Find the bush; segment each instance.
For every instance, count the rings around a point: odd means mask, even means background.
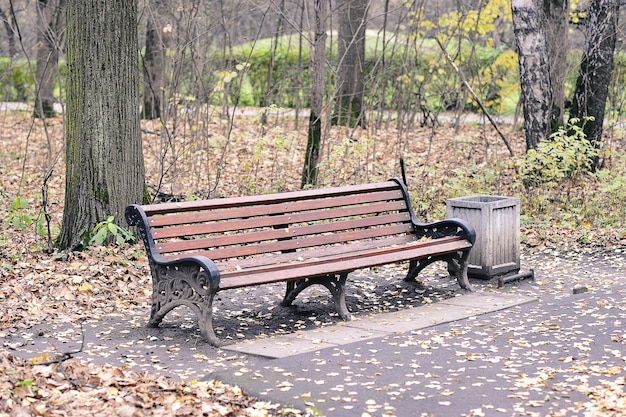
[[[577,119],[568,120],[568,128],[562,127],[547,140],[540,142],[537,148],[529,150],[520,161],[520,171],[523,183],[527,187],[550,183],[554,184],[565,178],[571,178],[591,172],[594,159],[599,155],[599,149],[588,139],[580,126]]]
[[[295,107],[297,94],[301,97],[300,106],[309,106],[309,94],[304,94],[304,90],[309,90],[311,82],[311,76],[308,70],[310,61],[310,49],[304,45],[301,53],[295,45],[299,45],[294,35],[279,38],[279,42],[275,49],[269,40],[250,43],[237,47],[233,52],[232,60],[247,67],[241,84],[241,90],[236,85],[231,91],[231,96],[242,97],[252,97],[252,105],[261,106],[266,106],[270,104],[275,104],[281,107]],[[274,54],[271,71],[270,90],[268,92],[268,69],[272,60],[272,53],[274,49]],[[246,87],[251,90],[246,92]]]
[[[22,102],[34,100],[35,85],[34,80],[27,63],[25,60],[16,60],[9,58],[0,58],[0,91],[4,101],[9,101]]]

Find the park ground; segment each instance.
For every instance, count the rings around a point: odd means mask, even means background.
[[[480,292],[518,295],[533,298],[535,302],[422,329],[273,361],[210,346],[200,339],[194,319],[183,312],[173,316],[163,329],[145,330],[151,287],[147,262],[141,245],[93,246],[79,252],[60,254],[50,249],[45,233],[36,233],[37,215],[42,210],[42,185],[45,181],[46,208],[53,227],[59,227],[63,203],[62,119],[50,119],[45,127],[26,113],[6,112],[2,116],[0,171],[3,221],[0,227],[0,338],[1,342],[0,415],[278,415],[453,415],[622,416],[625,409],[626,293],[626,237],[619,229],[589,228],[582,233],[560,222],[524,222],[522,233],[523,267],[535,269],[535,280],[516,282],[499,289],[496,282],[476,282]],[[469,123],[458,132],[451,127],[421,128],[399,141],[396,135],[368,137],[351,131],[340,136],[325,165],[327,183],[360,182],[398,176],[397,155],[409,155],[409,187],[431,196],[425,210],[441,215],[442,192],[423,187],[423,182],[457,184],[470,181],[459,177],[458,166],[506,163],[506,149],[488,127]],[[207,155],[228,143],[227,159],[215,166],[222,170],[219,196],[292,189],[298,184],[298,150],[306,145],[301,136],[277,127],[262,129],[252,117],[250,123],[236,122],[231,137],[207,135]],[[276,308],[278,292],[270,288],[224,295],[218,304],[217,324],[220,337],[233,344],[337,325],[324,291],[312,292],[292,309]],[[354,276],[350,297],[352,310],[362,316],[387,314],[463,296],[440,268],[428,271],[419,287],[403,285],[392,267]],[[189,144],[163,189],[171,195],[202,193],[216,183],[201,167],[208,161],[190,159],[203,150]],[[158,126],[143,125],[148,182],[157,185],[162,144],[154,134]],[[519,195],[504,175],[494,181],[494,194]],[[19,195],[30,205],[18,211],[25,224],[20,227],[6,221],[17,213],[11,205]],[[519,154],[524,143],[520,133],[508,127],[507,135]],[[206,129],[221,132],[221,121]]]

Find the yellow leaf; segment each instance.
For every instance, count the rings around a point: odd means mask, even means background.
[[[293,384],[288,381],[283,381],[277,385],[277,388],[281,391],[288,391],[292,389],[293,388]]]
[[[45,352],[47,353],[45,353],[41,355],[30,359],[29,362],[32,364],[36,364],[50,361],[49,353]]]
[[[622,371],[622,367],[618,366],[612,366],[607,369],[607,374],[610,375],[617,375],[621,373]]]

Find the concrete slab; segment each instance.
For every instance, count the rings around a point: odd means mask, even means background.
[[[281,358],[318,350],[385,336],[389,333],[368,329],[362,329],[349,325],[353,322],[346,322],[331,326],[327,326],[315,329],[304,331],[298,331],[292,334],[246,341],[233,345],[224,346],[223,349],[226,350],[271,358]]]
[[[463,319],[537,301],[537,298],[519,295],[499,293],[469,293],[432,304],[408,308],[398,311],[361,317],[357,316],[352,321],[305,331],[299,331],[291,334],[245,341],[240,343],[224,346],[224,350],[271,358],[284,358],[327,348],[341,346],[373,338],[379,338],[394,334],[405,333]]]
[[[537,299],[530,299],[524,296],[499,293],[471,293],[455,297],[440,301],[438,304],[470,307],[478,311],[492,312],[535,301]]]
[[[338,345],[343,345],[368,339],[386,336],[385,335],[389,332],[375,330],[370,328],[359,328],[352,325],[355,321],[340,323],[336,325],[322,327],[301,332],[306,339],[310,340],[316,344],[321,341]]]
[[[320,339],[315,341],[308,339],[301,332],[298,334],[282,335],[269,338],[262,338],[254,340],[246,341],[232,345],[223,346],[223,350],[249,354],[269,358],[282,358],[319,350],[324,348],[336,346],[338,344],[325,342]]]
[[[476,292],[410,309],[408,303],[397,313],[369,314],[355,310],[358,321],[343,324],[352,326],[360,322],[390,322],[388,316],[405,321],[412,313],[414,320],[446,320],[464,309],[472,319],[454,321],[407,333],[397,334],[275,360],[237,354],[230,367],[213,371],[207,378],[238,386],[245,392],[262,400],[292,406],[305,414],[330,417],[394,416],[400,417],[438,416],[456,416],[565,415],[598,414],[597,404],[580,385],[581,367],[600,363],[602,369],[619,370],[624,366],[623,356],[625,336],[626,252],[621,249],[614,256],[603,250],[591,256],[584,253],[556,256],[551,252],[540,251],[524,262],[536,267],[538,280],[522,281],[495,290],[493,282],[474,281]],[[584,387],[596,387],[593,392],[604,392],[620,375],[609,377],[606,372],[586,372]],[[547,382],[536,376],[545,374],[547,368],[554,371],[554,379]],[[582,282],[590,291],[578,294],[571,290]],[[596,312],[601,305],[602,314],[589,314],[590,309]]]
[[[376,331],[388,334],[401,333],[409,332],[414,330],[461,319],[480,313],[480,311],[466,307],[449,305],[441,306],[440,302],[436,304],[410,308],[404,310],[376,315],[375,317],[361,318],[347,324],[347,325],[360,328],[371,331]]]

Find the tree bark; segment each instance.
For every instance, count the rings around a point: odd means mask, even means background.
[[[63,42],[63,33],[65,0],[37,0],[37,39],[36,72],[35,76],[36,80],[36,91],[33,116],[39,118],[54,117],[56,114],[53,106],[55,101],[54,96],[54,75],[57,70],[59,55]]]
[[[271,97],[274,93],[275,87],[273,72],[275,64],[276,54],[280,40],[280,36],[283,34],[284,28],[283,29],[284,22],[283,22],[285,15],[285,0],[281,0],[278,12],[278,19],[271,47],[270,58],[268,62],[266,83],[267,87],[265,93],[262,98],[260,105],[262,109],[260,124],[264,126],[267,124],[267,118],[268,112],[266,108],[270,106],[271,102],[270,101]]]
[[[565,82],[567,67],[567,57],[569,49],[568,34],[569,0],[543,0],[543,9],[545,17],[545,26],[549,60],[550,64],[550,77],[552,89],[553,99],[551,118],[551,132],[557,131],[559,127],[564,126],[565,100]]]
[[[65,201],[62,228],[57,243],[61,249],[78,247],[88,239],[95,225],[111,216],[115,216],[115,224],[122,225],[125,207],[130,203],[142,203],[144,188],[144,170],[139,120],[137,10],[136,1],[85,0],[68,0],[66,9],[67,27],[67,68],[66,175]]]
[[[586,21],[586,34],[585,47],[570,111],[570,119],[576,118],[586,136],[594,145],[599,147],[601,142],[606,103],[614,64],[614,53],[616,44],[619,9],[619,0],[594,0],[591,4]],[[593,165],[594,169],[598,167],[599,160],[597,157]]]
[[[550,75],[550,68],[542,7],[542,0],[512,0],[512,13],[519,63],[521,94],[525,124],[526,149],[535,149],[539,142],[548,136],[550,132],[550,122],[553,99]]]
[[[332,120],[333,124],[353,127],[358,126],[365,127],[366,123],[363,105],[364,97],[364,78],[366,19],[368,4],[368,0],[341,0],[338,5],[339,19],[337,50],[338,63],[335,89],[336,93],[336,106]]]
[[[6,33],[7,45],[5,52],[6,56],[10,57],[14,57],[17,53],[14,29],[14,24],[13,19],[10,19],[7,13],[4,9],[0,8],[0,20],[2,20],[4,28]]]
[[[143,119],[160,119],[163,106],[164,96],[164,77],[166,53],[166,44],[165,40],[168,35],[164,16],[164,12],[166,7],[165,0],[154,0],[147,6],[146,38],[145,45],[145,54],[143,58],[143,109],[141,115]]]
[[[326,53],[326,30],[328,10],[328,0],[315,0],[315,30],[312,83],[311,100],[311,108],[309,120],[307,148],[305,155],[305,159],[301,183],[302,188],[308,185],[313,185],[317,183],[319,157],[322,137],[322,118],[325,79]]]

